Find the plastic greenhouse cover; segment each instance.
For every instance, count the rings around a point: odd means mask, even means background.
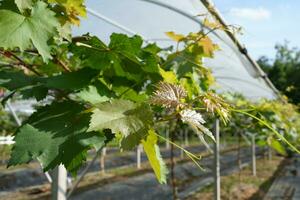
[[[161,47],[168,47],[176,43],[167,38],[164,32],[172,31],[179,33],[186,34],[198,31],[201,27],[199,15],[209,13],[200,0],[96,0],[87,0],[88,15],[87,18],[82,20],[81,26],[73,29],[75,35],[84,34],[88,32],[92,35],[96,35],[108,43],[110,34],[114,32],[132,35],[137,34],[141,35],[146,41],[155,42]],[[266,84],[265,80],[258,75],[254,67],[238,49],[234,43],[225,32],[219,30],[210,34],[215,43],[219,45],[221,50],[216,52],[214,58],[205,60],[205,66],[211,68],[218,83],[216,87],[220,92],[229,91],[235,91],[241,93],[249,99],[267,98],[271,99],[276,98],[275,92]]]
[[[198,31],[201,27],[199,14],[208,14],[207,10],[200,0],[96,0],[87,0],[87,6],[89,13],[86,19],[82,19],[81,26],[74,29],[74,35],[80,35],[89,32],[107,42],[111,33],[116,32],[132,35],[137,34],[141,35],[144,39],[150,42],[155,42],[161,47],[168,47],[176,43],[170,40],[164,33],[168,31],[185,34]],[[214,58],[205,60],[205,66],[211,68],[217,81],[217,88],[220,92],[229,91],[236,91],[251,99],[267,98],[271,99],[276,98],[276,94],[266,83],[264,79],[258,76],[256,71],[253,66],[238,49],[234,42],[222,31],[217,31],[210,35],[214,41],[220,46],[221,50],[216,52]],[[15,111],[30,114],[35,110],[33,106],[37,103],[35,100],[18,100],[10,103]],[[156,5],[157,2],[163,5]],[[44,103],[48,103],[46,99]]]

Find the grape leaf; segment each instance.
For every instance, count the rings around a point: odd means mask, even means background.
[[[119,34],[113,33],[110,38],[110,44],[107,46],[95,36],[84,35],[82,39],[72,44],[70,48],[73,54],[83,60],[83,65],[96,69],[103,70],[107,77],[113,77],[111,78],[120,77],[125,78],[133,82],[143,82],[148,76],[152,79],[161,79],[159,71],[159,58],[156,54],[160,49],[154,44],[142,48],[143,40],[138,36],[129,37],[123,34]]]
[[[70,22],[76,25],[80,25],[80,20],[79,16],[82,17],[86,17],[86,8],[84,4],[84,0],[48,0],[49,3],[57,3],[62,5],[65,9],[65,11],[68,17]]]
[[[183,40],[184,38],[185,40],[185,36],[181,34],[176,34],[176,33],[172,31],[170,32],[169,32],[164,33],[171,39],[177,42],[179,42]]]
[[[279,153],[282,155],[286,156],[287,154],[286,150],[282,143],[281,143],[277,140],[273,138],[269,138],[271,139],[268,139],[269,145]]]
[[[47,4],[39,0],[33,7],[29,16],[25,16],[10,10],[2,9],[0,11],[0,47],[3,47],[5,49],[13,49],[17,47],[22,51],[34,45],[45,61],[49,60],[51,57],[50,51],[51,49],[47,43],[51,39],[55,36],[57,36],[57,29],[60,25],[58,21],[55,16],[54,12],[47,8]]]
[[[104,95],[102,97],[101,93],[100,95],[96,87],[92,85],[91,85],[86,88],[82,90],[78,93],[77,92],[77,96],[83,100],[92,104],[96,104],[99,103],[110,100],[108,99],[110,98]]]
[[[73,90],[82,88],[88,85],[91,81],[98,73],[98,71],[88,68],[82,68],[80,70],[61,74],[56,76],[48,77],[43,79],[42,82],[45,82],[45,86],[49,88],[62,89],[69,90]]]
[[[82,60],[82,64],[83,66],[87,66],[94,69],[103,70],[108,68],[113,65],[118,63],[119,62],[116,55],[109,51],[106,45],[100,40],[95,36],[83,35],[84,40],[79,43],[80,42],[78,42],[74,44],[73,42],[70,46],[70,50],[74,55]],[[90,48],[90,46],[92,47],[94,48]]]
[[[19,92],[21,93],[23,99],[29,99],[33,97],[38,101],[40,101],[46,98],[46,97],[48,93],[48,89],[46,87],[40,86],[33,86],[35,87],[31,87],[23,89]]]
[[[148,135],[146,140],[142,140],[143,147],[150,163],[150,164],[154,171],[157,178],[160,183],[166,183],[166,176],[168,172],[167,168],[161,156],[157,142],[158,139],[156,134],[155,133],[153,129],[149,130],[149,135]]]
[[[84,112],[85,108],[81,105],[72,101],[66,101],[62,102],[55,102],[51,104],[40,108],[33,114],[17,132],[15,138],[15,144],[12,151],[11,157],[9,161],[8,166],[26,163],[36,158],[42,165],[44,170],[46,171],[53,168],[61,163],[65,165],[68,170],[72,173],[76,173],[76,172],[85,160],[87,150],[94,146],[98,148],[105,143],[107,137],[103,134],[91,133],[87,133],[88,126],[90,118],[90,114]]]
[[[201,47],[202,45],[203,49],[204,55],[208,57],[213,57],[214,51],[219,49],[218,45],[214,44],[212,40],[208,37],[206,37],[208,36],[204,37],[198,42]]]
[[[22,71],[10,70],[3,69],[1,70],[0,71],[0,86],[5,88],[9,90],[14,90],[22,88],[27,86],[31,86],[35,85],[39,82],[39,78],[35,76],[31,76],[25,75]]]
[[[89,85],[92,80],[98,73],[97,71],[89,68],[84,68],[77,71],[69,72],[54,76],[46,77],[30,76],[23,73],[25,72],[20,71],[4,70],[6,69],[0,70],[0,87],[3,87],[9,90],[19,90],[24,98],[29,98],[34,97],[38,100],[44,99],[48,93],[48,89],[54,89],[75,90],[83,88]]]
[[[175,73],[172,71],[166,71],[161,68],[160,69],[160,73],[163,78],[164,82],[171,83],[177,83],[177,79]]]
[[[22,12],[26,9],[31,9],[32,7],[32,0],[15,0],[15,2],[19,10]]]
[[[105,102],[97,105],[93,112],[92,117],[90,122],[89,131],[101,131],[105,129],[110,129],[114,133],[121,133],[125,138],[131,134],[136,133],[140,131],[147,131],[153,122],[151,121],[153,120],[152,113],[150,109],[149,105],[145,104],[146,103],[140,104],[136,103],[126,100],[117,99],[110,102]]]

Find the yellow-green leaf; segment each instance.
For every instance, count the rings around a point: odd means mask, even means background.
[[[206,36],[202,38],[201,39],[198,43],[199,43],[199,45],[203,47],[204,54],[207,56],[212,57],[214,52],[214,51],[219,49],[218,45],[214,44],[212,40],[208,37]]]
[[[175,73],[172,71],[165,71],[164,69],[160,68],[159,69],[160,73],[164,80],[164,82],[171,83],[177,83],[177,79]]]
[[[68,16],[68,18],[71,23],[76,25],[80,25],[80,21],[79,17],[86,17],[86,8],[84,4],[84,0],[48,0],[49,3],[57,3],[62,5],[65,9]]]
[[[171,39],[177,42],[178,42],[182,41],[185,37],[185,36],[181,34],[177,34],[172,31],[164,33]]]
[[[167,168],[161,156],[157,142],[158,139],[156,133],[153,131],[155,130],[149,130],[149,134],[146,139],[147,140],[142,140],[142,145],[143,143],[144,150],[147,156],[151,166],[152,167],[157,178],[160,183],[166,183],[166,176],[168,172]]]
[[[269,139],[271,140],[268,140],[270,146],[275,150],[282,155],[287,155],[287,153],[284,146],[277,140],[273,138]]]

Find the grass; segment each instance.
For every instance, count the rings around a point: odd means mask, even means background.
[[[265,159],[261,159],[257,160],[257,176],[253,176],[252,173],[251,167],[247,167],[243,169],[239,172],[228,176],[221,177],[221,199],[224,200],[238,199],[241,200],[257,200],[262,199],[271,185],[273,181],[274,175],[282,162],[283,158],[274,156],[273,160],[271,161]],[[197,193],[188,198],[188,200],[213,200],[213,185],[208,185]]]

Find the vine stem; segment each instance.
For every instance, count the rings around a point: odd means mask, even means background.
[[[66,72],[71,72],[71,71],[67,64],[65,63],[61,60],[56,57],[54,58],[56,59],[54,59],[58,65],[62,67],[62,69]]]
[[[23,66],[24,67],[37,75],[41,76],[42,75],[31,66],[26,63],[19,57],[12,52],[10,51],[4,51],[0,50],[0,53],[4,56],[10,59],[13,57],[15,59],[19,62],[19,64]]]
[[[157,136],[165,141],[167,141],[171,144],[172,144],[176,147],[183,151],[196,165],[197,167],[203,171],[205,171],[205,169],[198,163],[199,159],[200,161],[202,157],[200,155],[199,157],[192,153],[188,151],[179,145],[174,142],[173,142],[170,140],[169,140],[162,136],[156,133],[155,133]]]
[[[245,111],[241,110],[230,109],[232,110],[231,111],[243,114],[248,116],[258,121],[268,128],[269,129],[274,133],[275,133],[276,136],[284,142],[293,150],[297,153],[300,154],[300,151],[293,145],[282,135],[276,130],[266,122],[266,121],[259,118]]]

